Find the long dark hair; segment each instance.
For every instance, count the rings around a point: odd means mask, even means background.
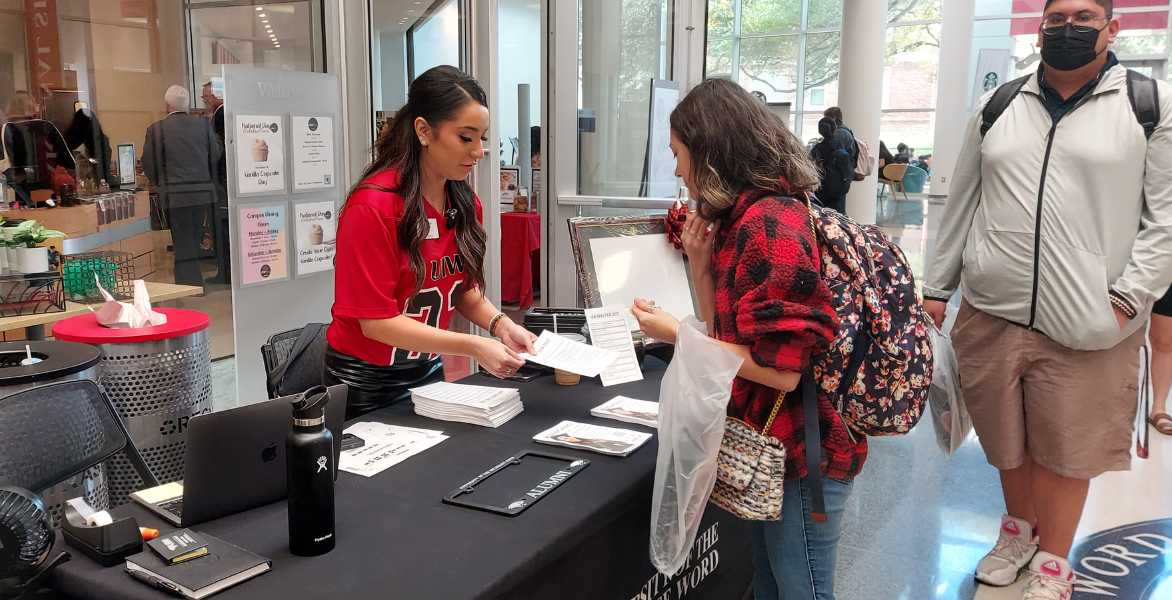
[[[405,199],[404,212],[398,223],[397,234],[399,242],[407,252],[410,264],[415,274],[415,285],[411,298],[415,297],[424,283],[426,272],[420,246],[430,231],[422,191],[421,161],[422,148],[415,129],[416,118],[422,118],[434,129],[455,118],[457,112],[471,101],[487,107],[486,94],[474,78],[451,66],[438,66],[425,72],[410,84],[407,104],[398,111],[388,127],[375,143],[375,160],[367,167],[359,183],[351,190],[350,195],[360,190],[370,189],[398,194]],[[469,276],[462,286],[466,291],[476,284],[485,289],[483,264],[486,247],[486,233],[476,216],[474,192],[466,180],[447,180],[446,187],[450,208],[456,210],[456,239],[459,256]],[[386,170],[395,170],[398,178],[392,189],[367,182],[370,177]]]
[[[708,218],[717,217],[732,207],[741,193],[753,190],[769,190],[782,194],[791,194],[799,191],[817,189],[819,182],[818,169],[806,155],[804,147],[782,120],[740,86],[730,81],[716,79],[703,82],[688,93],[670,115],[670,127],[680,141],[690,152],[693,171],[693,197],[699,199],[702,214]]]

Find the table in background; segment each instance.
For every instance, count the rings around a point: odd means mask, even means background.
[[[501,302],[519,302],[522,309],[527,308],[533,304],[533,282],[539,269],[539,251],[541,247],[540,218],[539,213],[501,213],[501,275],[502,283]]]
[[[337,547],[331,553],[315,558],[293,557],[288,551],[286,503],[280,502],[193,527],[273,560],[273,571],[217,595],[216,600],[309,598],[462,600],[466,599],[653,600],[740,600],[751,582],[752,564],[747,524],[713,506],[709,506],[689,563],[675,579],[658,576],[648,559],[652,481],[658,449],[655,437],[625,459],[534,443],[531,437],[565,419],[645,431],[644,427],[591,417],[589,410],[617,394],[656,401],[662,371],[647,371],[645,380],[603,389],[596,379],[585,379],[578,386],[559,387],[550,376],[526,383],[502,382],[475,375],[462,382],[520,388],[525,411],[497,429],[432,420],[415,415],[408,401],[362,418],[407,426],[443,430],[450,439],[371,478],[341,472],[336,485]],[[589,459],[592,464],[515,518],[442,504],[441,498],[508,457],[525,449]],[[65,595],[88,599],[167,599],[165,595],[130,578],[121,566],[103,568],[74,550],[72,560],[55,570],[49,583]],[[130,503],[112,512],[137,517],[140,526],[174,529],[139,506]]]
[[[45,338],[44,327],[72,317],[92,313],[87,305],[66,300],[65,311],[52,312],[0,318],[0,332],[21,328],[26,328],[26,339],[37,340]],[[162,301],[197,295],[204,292],[203,288],[199,286],[191,286],[154,282],[146,282],[152,305]],[[95,310],[100,304],[94,304]]]

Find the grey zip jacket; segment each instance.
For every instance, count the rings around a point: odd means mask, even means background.
[[[923,291],[925,298],[948,299],[960,284],[964,298],[976,309],[1038,331],[1072,350],[1098,350],[1112,347],[1143,326],[1152,305],[1172,284],[1172,85],[1158,80],[1160,121],[1148,140],[1129,103],[1125,67],[1116,65],[1104,73],[1096,87],[1056,123],[1045,108],[1037,74],[1029,80],[981,140],[982,111],[993,92],[986,93],[970,117]],[[1109,296],[1123,299],[1139,314],[1121,331]]]

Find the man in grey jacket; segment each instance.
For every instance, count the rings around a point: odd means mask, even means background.
[[[995,549],[977,565],[977,580],[993,585],[1010,585],[1028,563],[1030,574],[1025,599],[1067,600],[1077,579],[1066,560],[1085,502],[1090,479],[1108,471],[1129,469],[1131,435],[1136,414],[1138,354],[1149,309],[1172,283],[1172,86],[1158,81],[1159,119],[1149,139],[1130,103],[1127,71],[1106,48],[1120,30],[1109,0],[1047,0],[1038,36],[1043,63],[982,137],[983,112],[993,93],[986,94],[973,111],[958,161],[934,255],[924,287],[925,310],[940,325],[946,302],[960,286],[964,299],[953,330],[963,394],[989,462],[1000,470],[1007,510]]]
[[[190,96],[185,88],[175,85],[166,91],[167,117],[151,125],[146,132],[142,162],[145,176],[158,187],[159,201],[168,213],[175,257],[175,283],[203,287],[204,282],[198,254],[200,246],[212,246],[210,221],[217,194],[216,187],[219,153],[216,137],[207,120],[189,114]]]

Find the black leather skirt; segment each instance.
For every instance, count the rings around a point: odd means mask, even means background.
[[[346,420],[350,420],[369,412],[410,399],[410,389],[445,380],[441,358],[417,361],[401,365],[379,366],[339,352],[329,346],[325,353],[323,381],[326,385],[346,384],[348,388]]]

